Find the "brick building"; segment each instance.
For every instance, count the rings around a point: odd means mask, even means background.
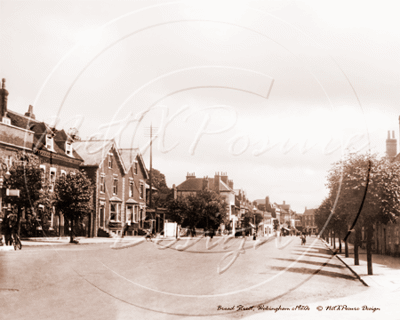
[[[131,221],[133,230],[142,227],[146,214],[146,200],[145,181],[148,176],[143,160],[137,149],[119,149],[113,140],[89,140],[75,143],[75,148],[84,161],[80,166],[86,171],[94,186],[93,195],[93,211],[90,217],[90,227],[88,236],[92,237],[101,236],[108,236],[110,232],[114,232],[118,233],[121,229],[124,222]]]
[[[305,232],[309,232],[314,235],[317,234],[318,234],[318,228],[315,222],[315,209],[307,209],[307,206],[304,211],[302,220],[303,224],[303,231]]]
[[[237,213],[235,202],[235,192],[233,188],[233,181],[228,179],[227,173],[216,173],[214,178],[202,177],[204,178],[196,178],[195,173],[188,173],[185,181],[180,184],[176,187],[177,191],[177,197],[185,197],[190,195],[194,195],[198,192],[205,189],[211,190],[219,194],[223,198],[225,202],[228,206],[227,215],[231,223],[231,227],[233,230],[237,227],[238,221]]]
[[[11,165],[18,151],[22,151],[32,153],[38,156],[40,161],[40,166],[43,172],[43,178],[45,183],[49,185],[49,191],[53,192],[56,179],[61,175],[79,170],[80,165],[83,161],[73,148],[73,139],[63,130],[58,130],[41,121],[37,120],[33,112],[33,107],[29,106],[27,112],[23,115],[8,109],[7,100],[8,93],[5,89],[5,81],[3,78],[1,96],[1,103],[0,146],[1,157],[6,158],[7,165]],[[39,206],[35,213],[39,222],[40,235],[47,236],[62,236],[68,233],[68,226],[61,212],[55,212],[54,207],[50,215],[50,220],[41,220],[42,214],[43,206]],[[25,212],[23,212],[22,223],[24,223],[25,217]],[[84,235],[84,230],[77,234]]]

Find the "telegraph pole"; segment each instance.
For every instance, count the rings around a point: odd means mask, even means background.
[[[149,202],[149,206],[151,209],[152,205],[152,123],[150,126],[150,185]]]
[[[149,200],[148,205],[149,203],[149,209],[152,210],[152,184],[153,186],[152,177],[152,150],[153,132],[153,127],[151,123],[149,130],[150,146],[150,160],[149,179],[150,190],[149,193]],[[152,213],[152,230],[153,228],[153,224],[155,220],[155,210],[154,212],[154,216]]]

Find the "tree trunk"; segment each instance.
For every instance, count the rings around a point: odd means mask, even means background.
[[[359,265],[359,254],[358,249],[360,241],[360,232],[361,230],[359,226],[356,226],[355,229],[354,246],[354,263],[355,265]]]
[[[336,249],[336,234],[337,233],[333,232],[333,248]]]
[[[21,209],[18,205],[17,216],[17,233],[20,238],[20,233],[21,225],[20,227],[21,213]]]
[[[71,219],[69,220],[70,230],[70,243],[73,243],[73,219]]]
[[[373,275],[372,256],[372,243],[373,231],[373,227],[372,223],[368,223],[367,228],[367,243],[366,247],[367,251],[367,265],[368,275]]]
[[[338,235],[339,245],[339,252],[341,255],[342,251],[342,245],[341,234]]]
[[[346,237],[345,244],[345,257],[349,257],[348,243],[348,239]]]

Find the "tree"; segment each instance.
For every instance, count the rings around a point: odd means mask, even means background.
[[[152,191],[152,208],[162,207],[166,207],[169,200],[170,201],[173,197],[173,190],[169,188],[168,187],[166,183],[165,175],[163,174],[158,170],[153,168],[151,172],[152,172],[152,187],[156,189]],[[147,179],[147,184],[150,184],[150,179]]]
[[[10,175],[5,182],[5,187],[11,189],[16,189],[20,190],[20,197],[13,196],[7,197],[7,202],[11,203],[14,207],[17,207],[17,213],[18,233],[20,233],[20,222],[22,211],[23,209],[27,213],[29,212],[32,217],[34,216],[39,204],[43,204],[47,209],[51,203],[51,196],[42,177],[42,171],[40,167],[39,158],[35,155],[22,152],[18,152],[10,169]],[[47,216],[50,212],[46,210],[42,213]],[[32,223],[33,227],[35,227],[37,223]],[[39,217],[42,219],[46,217]]]
[[[355,265],[358,261],[358,243],[361,226],[365,226],[367,237],[367,256],[368,274],[372,274],[372,252],[371,247],[373,231],[373,226],[376,222],[385,224],[396,219],[400,214],[400,204],[398,200],[400,193],[400,164],[395,162],[391,162],[386,158],[379,158],[377,155],[368,153],[364,154],[349,153],[343,160],[334,164],[328,175],[328,181],[327,186],[329,190],[329,196],[331,204],[336,203],[333,216],[335,218],[329,223],[333,229],[349,225],[357,221],[355,225]]]
[[[169,189],[166,183],[165,175],[163,174],[158,170],[153,168],[151,172],[152,172],[152,186],[158,190],[162,192],[163,191],[169,190]],[[150,181],[148,178],[147,181],[148,185],[150,182]]]
[[[182,199],[174,199],[168,202],[168,206],[167,207],[170,218],[177,222],[182,224],[183,227],[187,227],[193,231],[196,227],[207,228],[211,228],[216,229],[219,224],[226,222],[227,205],[223,197],[211,190],[203,190],[194,195],[191,195]]]
[[[91,199],[92,193],[92,185],[91,181],[83,171],[80,171],[61,176],[56,182],[55,189],[55,197],[54,204],[57,210],[61,211],[66,219],[70,222],[70,242],[73,243],[73,230],[74,222],[81,221],[85,216],[89,215],[92,209],[92,203]]]

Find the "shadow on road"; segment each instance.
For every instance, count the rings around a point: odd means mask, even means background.
[[[321,262],[315,261],[299,260],[293,259],[275,258],[273,259],[283,261],[296,262],[306,264],[316,265],[317,266],[321,266]],[[328,263],[326,264],[324,264],[324,266],[329,267],[335,268],[339,268],[341,269],[345,268],[344,266],[336,264]],[[326,256],[325,259],[327,258]]]
[[[330,277],[335,278],[340,278],[350,280],[357,280],[357,278],[353,276],[349,275],[341,274],[336,272],[332,272],[325,270],[320,269],[300,268],[291,268],[285,271],[296,273],[305,274],[312,274]],[[285,270],[287,268],[281,267],[272,266],[269,268],[279,271]]]

